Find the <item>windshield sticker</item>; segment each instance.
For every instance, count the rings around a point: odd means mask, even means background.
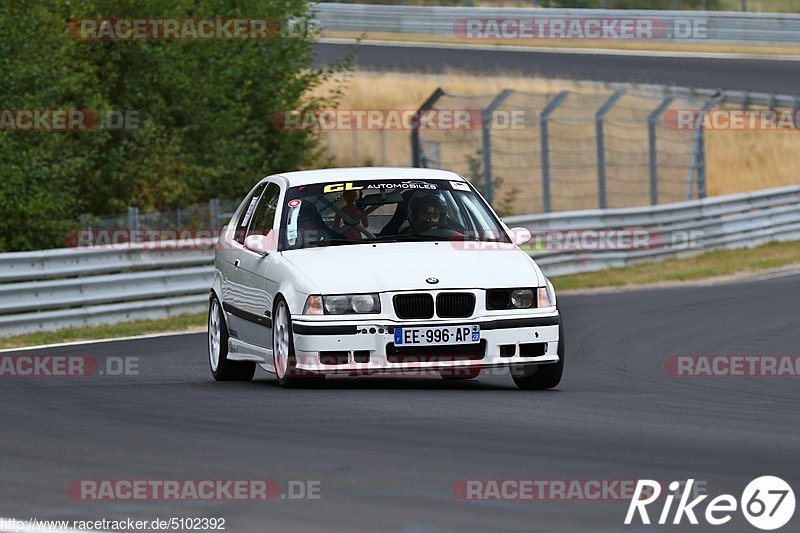
[[[293,200],[290,204],[296,201],[296,205],[290,205],[290,208],[287,219],[287,227],[286,236],[288,245],[293,246],[296,244],[298,235],[297,222],[298,216],[300,211],[299,206],[301,202],[300,200]]]
[[[356,186],[351,182],[346,183],[337,183],[326,185],[323,190],[323,193],[338,192],[349,190],[356,190],[364,188],[360,186]]]
[[[294,199],[294,200],[289,201],[287,205],[290,207],[296,207],[300,205],[301,203],[302,202],[298,199]]]
[[[450,184],[453,190],[470,191],[468,183],[455,181],[450,181]]]
[[[438,189],[438,185],[433,183],[413,181],[405,181],[400,183],[384,183],[370,184],[366,187],[369,189],[431,189],[433,190]]]

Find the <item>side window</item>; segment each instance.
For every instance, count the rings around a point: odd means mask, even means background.
[[[269,183],[256,208],[246,235],[267,235],[273,228],[276,213],[280,194],[280,188],[277,184]]]
[[[243,245],[248,225],[253,216],[259,197],[266,186],[266,182],[257,186],[242,205],[241,211],[234,234],[234,240]]]

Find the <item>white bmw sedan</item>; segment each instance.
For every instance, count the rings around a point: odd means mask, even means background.
[[[260,181],[246,197],[219,238],[215,260],[215,274],[210,296],[208,346],[211,371],[216,380],[250,380],[257,365],[276,374],[281,386],[316,385],[328,374],[437,373],[448,380],[476,378],[482,369],[509,367],[515,383],[522,389],[551,389],[560,383],[564,365],[563,327],[552,285],[527,253],[517,247],[531,238],[527,229],[509,230],[467,180],[452,172],[414,168],[359,168],[304,171],[270,176]]]

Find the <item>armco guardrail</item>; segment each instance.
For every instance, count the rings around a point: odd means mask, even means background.
[[[800,14],[687,11],[525,8],[442,7],[319,3],[314,5],[316,23],[322,30],[354,32],[377,32],[447,36],[455,36],[457,24],[469,19],[562,19],[570,21],[623,19],[653,22],[654,40],[699,41],[733,43],[800,44]]]
[[[752,247],[770,242],[800,239],[800,185],[744,194],[732,195],[650,207],[594,210],[508,217],[504,220],[508,225],[526,227],[534,233],[535,259],[548,276],[555,276],[627,266],[643,262],[691,255],[707,250]]]
[[[100,248],[66,249],[0,254],[0,336],[81,326],[171,316],[206,309],[212,277],[213,244],[193,242],[169,243]],[[769,242],[800,239],[800,185],[743,194],[648,207],[564,212],[510,217],[505,220],[508,225],[526,227],[534,233],[535,258],[547,275],[553,276],[625,266],[641,262],[688,255],[711,249],[729,249],[755,246]],[[595,245],[614,232],[618,234],[639,234],[643,239],[629,239],[626,246],[608,248]]]
[[[212,281],[213,242],[196,240],[189,242],[165,242],[156,244],[136,244],[89,248],[61,249],[0,254],[0,336],[147,319],[156,319],[204,310],[207,306],[209,289]]]

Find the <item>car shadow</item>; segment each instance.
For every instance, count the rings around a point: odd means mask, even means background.
[[[472,391],[489,390],[493,391],[506,390],[517,390],[510,377],[501,380],[494,378],[490,381],[479,378],[468,380],[447,380],[437,377],[422,378],[418,377],[406,377],[362,376],[358,377],[344,376],[329,376],[321,383],[305,390],[339,390],[343,389],[362,390],[397,390],[401,389],[414,390],[468,390]],[[280,387],[276,378],[270,375],[254,379],[253,383],[270,387]]]

